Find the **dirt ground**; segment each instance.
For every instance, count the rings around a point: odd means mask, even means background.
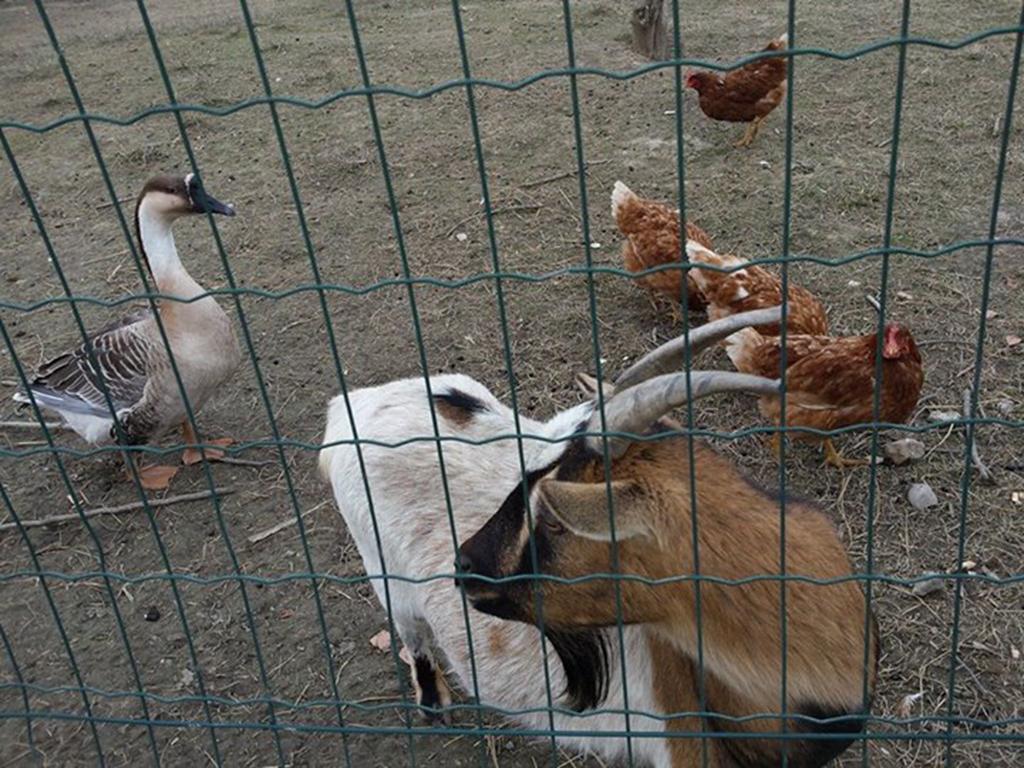
[[[101,694],[136,690],[126,640],[148,693],[156,748],[165,766],[213,762],[210,731],[172,725],[202,717],[191,652],[202,669],[223,762],[243,766],[297,764],[355,766],[599,766],[519,737],[334,735],[314,730],[337,723],[325,653],[332,657],[347,723],[402,728],[395,666],[367,643],[386,621],[367,584],[317,580],[330,650],[326,649],[310,581],[290,574],[360,577],[362,564],[315,468],[326,403],[340,388],[316,294],[305,290],[275,299],[245,294],[240,302],[270,403],[265,405],[250,362],[201,416],[201,428],[248,443],[282,436],[307,448],[259,446],[238,455],[266,466],[213,465],[215,484],[234,490],[216,508],[208,501],[95,519],[92,534],[77,522],[32,529],[29,539],[0,528],[0,763],[6,766],[96,764],[95,738],[83,721],[44,714],[84,712],[68,646],[88,695],[108,766],[155,762],[138,697]],[[934,255],[948,244],[987,238],[1014,39],[1002,34],[951,53],[920,45],[909,48],[892,236],[894,244],[933,255],[890,258],[890,313],[912,328],[925,356],[927,381],[913,425],[926,426],[935,410],[961,410],[979,324],[985,248],[968,247]],[[364,97],[348,97],[317,110],[281,107],[281,122],[323,281],[373,291],[328,293],[330,318],[349,385],[362,386],[422,373],[405,288],[386,283],[401,274],[401,262]],[[834,261],[881,244],[884,227],[898,49],[888,48],[849,62],[801,56],[795,66],[791,252]],[[476,92],[502,270],[537,275],[585,263],[568,79],[548,77],[512,93],[481,87]],[[455,87],[421,100],[382,96],[376,100],[412,275],[456,280],[492,268],[464,90]],[[209,191],[237,205],[237,218],[218,222],[234,280],[244,288],[280,293],[313,282],[311,267],[268,107],[257,105],[222,118],[190,113],[184,119]],[[980,401],[984,415],[1016,423],[978,428],[978,445],[998,484],[971,483],[966,508],[966,557],[998,578],[1024,574],[1024,347],[1007,337],[1024,335],[1024,249],[995,249]],[[74,292],[114,301],[140,289],[139,279],[80,121],[43,133],[3,129]],[[673,79],[670,68],[625,81],[585,75],[579,81],[594,261],[618,265],[618,239],[607,197],[616,178],[653,198],[677,197]],[[963,595],[953,712],[980,722],[956,728],[953,765],[1010,767],[1024,761],[1024,586],[970,583]],[[684,120],[686,210],[726,249],[757,259],[781,253],[784,188],[784,109],[772,115],[751,151],[731,148],[742,128],[706,120],[689,92]],[[911,466],[878,468],[872,555],[876,572],[903,579],[956,568],[965,437],[958,426],[922,432],[927,456]],[[595,368],[585,278],[577,273],[538,282],[505,280],[509,335],[521,408],[540,417],[578,401],[572,374]],[[136,5],[126,0],[45,3],[88,112],[128,117],[167,100]],[[884,644],[876,715],[924,717],[948,713],[953,590],[918,598],[907,587],[879,584],[873,601]],[[222,107],[262,94],[256,61],[237,4],[182,1],[150,4],[153,24],[180,101]],[[77,340],[67,303],[21,309],[63,293],[7,161],[0,162],[0,316],[22,363],[31,368]],[[343,3],[250,3],[274,92],[312,100],[360,86],[360,75]],[[373,82],[420,90],[462,74],[449,5],[407,0],[355,4]],[[493,278],[452,289],[419,285],[414,293],[430,372],[458,370],[482,380],[507,402],[509,389]],[[474,76],[511,82],[567,63],[560,3],[480,0],[462,6]],[[0,119],[42,125],[77,111],[33,4],[0,1]],[[68,490],[36,430],[0,428],[0,522],[69,512]],[[93,124],[118,196],[132,198],[150,174],[189,169],[173,117],[161,113],[125,127]],[[604,274],[595,278],[601,354],[612,372],[678,330],[627,278]],[[822,471],[812,448],[790,450],[786,477],[791,490],[822,501],[861,568],[867,555],[868,471]],[[785,30],[785,3],[776,1],[683,12],[688,55],[726,62]],[[800,3],[797,22],[799,45],[850,51],[899,32],[898,3]],[[825,300],[836,333],[865,333],[876,320],[863,297],[881,284],[880,260],[868,258],[840,265],[794,264],[790,274]],[[614,0],[572,3],[578,64],[622,72],[645,63],[627,48],[628,12]],[[1017,3],[936,1],[912,6],[911,34],[951,40],[1017,22]],[[947,754],[942,723],[873,724],[873,731],[927,736],[872,741],[867,754],[875,766],[940,766]],[[118,505],[135,498],[110,455],[62,458],[86,508]],[[1019,92],[997,234],[1020,238],[1024,227],[1023,116]],[[202,219],[178,224],[177,243],[191,273],[211,290],[228,284],[208,226]],[[728,431],[760,423],[749,401],[724,399],[697,409],[703,426]],[[718,443],[757,479],[774,485],[777,472],[763,441],[752,437]],[[25,420],[10,401],[16,378],[10,353],[0,350],[0,420]],[[179,574],[180,613],[166,580],[105,583],[98,570],[133,578],[167,571]],[[315,729],[270,735],[267,707],[247,702],[271,690],[279,722]],[[917,512],[905,499],[910,482],[929,482],[939,505]],[[305,511],[307,551],[295,525],[254,543],[247,537],[293,517]],[[169,493],[206,490],[202,468],[187,469]],[[35,756],[30,750],[18,675],[29,683]],[[122,309],[81,305],[91,328]],[[839,440],[845,453],[864,453],[871,438],[863,433]],[[276,579],[239,589],[234,574]],[[35,557],[41,570],[80,578],[32,578]],[[701,364],[726,364],[714,351]],[[857,747],[841,763],[862,759]]]

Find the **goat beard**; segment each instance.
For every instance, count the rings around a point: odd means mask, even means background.
[[[566,687],[563,693],[570,708],[577,713],[596,708],[603,703],[608,693],[609,669],[608,639],[604,631],[589,629],[566,630],[545,628],[544,633],[558,655],[565,673]]]

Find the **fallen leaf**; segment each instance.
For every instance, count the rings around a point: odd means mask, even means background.
[[[1024,495],[1020,492],[1015,491],[1011,493],[1011,499],[1012,503],[1016,504],[1020,504],[1024,503]]]
[[[1013,335],[1006,335],[1005,340],[1008,347],[1014,347],[1021,344],[1022,340],[1021,336]]]
[[[381,630],[370,638],[369,641],[370,645],[380,652],[386,652],[390,649],[391,637],[390,633],[386,630]]]
[[[998,312],[994,310],[987,310],[985,316],[987,320],[992,320],[999,316]]]
[[[410,667],[414,667],[414,663],[413,658],[411,653],[406,646],[403,645],[401,650],[399,654],[399,658]]]
[[[913,705],[918,701],[923,698],[923,692],[920,692],[908,695],[903,698],[898,709],[899,718],[906,719],[910,717]]]

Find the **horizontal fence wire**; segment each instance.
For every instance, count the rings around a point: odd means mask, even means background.
[[[964,433],[964,454],[959,486],[956,564],[966,562],[974,446],[978,427],[997,426],[1024,434],[1024,420],[979,415],[979,400],[996,250],[1024,246],[1024,238],[998,236],[998,220],[1007,170],[1024,32],[1024,5],[1017,26],[999,26],[949,40],[912,35],[910,0],[901,3],[900,34],[845,51],[798,45],[795,0],[787,1],[788,50],[761,52],[724,63],[688,57],[681,3],[671,0],[672,57],[625,71],[577,65],[573,3],[556,4],[564,30],[565,64],[512,81],[473,77],[473,54],[464,27],[465,6],[450,3],[461,76],[416,90],[376,80],[366,57],[357,3],[346,0],[337,40],[349,40],[356,54],[360,84],[313,100],[275,93],[250,5],[240,0],[239,7],[262,95],[218,106],[180,101],[145,1],[136,2],[166,102],[127,115],[92,112],[84,99],[44,0],[33,2],[76,111],[43,123],[0,114],[0,147],[63,293],[34,302],[0,296],[0,332],[19,387],[28,391],[32,368],[20,358],[7,319],[67,306],[90,362],[97,360],[80,308],[111,310],[140,300],[153,310],[198,447],[215,448],[203,440],[157,308],[215,297],[230,300],[270,438],[240,441],[224,450],[232,458],[260,448],[274,450],[301,550],[302,568],[279,576],[247,572],[221,505],[222,496],[209,463],[201,465],[220,545],[231,571],[203,576],[174,567],[164,525],[147,497],[133,462],[126,463],[159,557],[159,572],[120,572],[66,461],[114,454],[160,456],[186,448],[130,444],[103,376],[98,385],[115,424],[116,444],[85,449],[67,442],[33,397],[29,409],[46,440],[30,447],[0,447],[0,458],[16,472],[31,459],[47,457],[83,527],[98,570],[47,568],[29,530],[37,521],[12,501],[14,481],[0,478],[0,537],[18,535],[32,567],[0,572],[3,588],[41,590],[50,616],[32,616],[32,622],[53,622],[73,683],[36,680],[32,649],[18,642],[18,628],[0,615],[0,693],[9,694],[0,722],[21,722],[28,754],[41,755],[40,729],[59,722],[80,725],[78,748],[103,766],[113,761],[111,725],[145,732],[130,760],[166,764],[167,731],[204,731],[204,753],[215,766],[232,764],[225,731],[268,733],[264,762],[291,765],[288,738],[297,734],[334,734],[345,766],[358,766],[352,738],[402,737],[406,751],[388,765],[429,763],[421,736],[473,737],[475,761],[483,768],[498,760],[484,739],[514,735],[544,740],[552,768],[563,764],[558,737],[623,739],[626,764],[646,766],[636,744],[656,738],[700,740],[702,765],[710,763],[709,740],[750,740],[751,734],[720,729],[718,723],[775,722],[755,738],[784,744],[810,738],[799,724],[819,726],[812,738],[860,743],[862,764],[871,765],[870,744],[901,740],[945,743],[944,764],[953,766],[956,741],[1024,742],[1024,717],[984,718],[957,714],[956,694],[964,588],[973,583],[1008,589],[1024,584],[1024,572],[998,576],[968,569],[903,578],[876,571],[880,429],[909,434]],[[692,66],[725,72],[772,55],[786,57],[791,76],[785,99],[785,156],[780,254],[743,264],[780,267],[784,316],[788,313],[789,266],[804,263],[832,269],[861,262],[879,265],[878,333],[885,327],[892,256],[930,261],[976,248],[984,254],[980,313],[973,347],[970,399],[963,416],[916,426],[880,421],[881,387],[873,391],[873,421],[830,430],[764,425],[729,431],[698,428],[689,397],[684,427],[641,435],[608,428],[596,279],[636,280],[682,267],[671,263],[634,272],[593,262],[582,78],[626,81],[666,71],[675,79],[675,174],[680,220],[686,220],[683,70]],[[527,446],[565,443],[582,436],[601,438],[612,544],[610,569],[573,578],[547,574],[467,578],[491,585],[530,583],[541,630],[545,707],[503,708],[483,702],[478,677],[480,639],[473,636],[470,604],[461,589],[459,613],[466,639],[471,701],[439,708],[421,704],[403,669],[401,616],[395,616],[395,587],[452,581],[451,569],[420,578],[396,573],[403,564],[388,563],[376,510],[382,501],[365,468],[365,450],[434,444],[453,554],[472,531],[458,530],[445,454],[446,445],[485,446],[507,440],[521,479],[528,476]],[[206,216],[228,285],[185,300],[158,292],[133,236],[128,212],[119,198],[95,126],[137,126],[166,114],[173,118],[191,172],[202,177],[187,116],[222,118],[255,108],[267,109],[309,268],[305,281],[274,290],[238,285],[213,215]],[[729,580],[701,571],[694,438],[729,440],[765,435],[828,437],[870,431],[864,570],[824,580],[787,571],[787,438],[779,440],[779,572]],[[919,48],[954,51],[998,37],[1014,39],[987,234],[923,250],[894,244],[895,201],[900,184],[901,132],[908,50]],[[891,49],[898,56],[881,245],[833,257],[792,251],[795,76],[815,60],[851,61]],[[483,89],[512,94],[546,81],[563,82],[570,102],[583,264],[538,273],[503,268],[477,93]],[[488,268],[452,279],[417,273],[410,258],[395,175],[377,106],[384,99],[425,100],[450,92],[465,93],[466,130],[476,170],[487,237]],[[364,102],[399,260],[396,276],[363,284],[325,280],[281,114],[284,109],[320,110],[348,99]],[[74,292],[37,201],[43,191],[29,186],[9,137],[16,133],[46,135],[63,128],[83,131],[143,289],[114,299]],[[543,284],[572,279],[584,280],[600,429],[553,436],[532,434],[524,428],[506,292],[511,284]],[[432,287],[455,291],[480,285],[492,288],[501,341],[492,358],[506,376],[514,429],[477,439],[443,434],[436,408],[418,291]],[[354,343],[331,317],[330,296],[370,296],[397,287],[407,298],[419,372],[429,400],[431,433],[386,441],[359,436],[343,351]],[[953,584],[945,714],[895,717],[872,714],[869,673],[873,584],[908,588],[934,581]],[[610,439],[650,442],[686,436],[694,572],[659,579],[623,572],[619,567]],[[838,585],[861,584],[865,592],[863,714],[819,718],[791,710],[787,605],[791,584]],[[353,438],[313,442],[287,435],[280,426],[243,299],[279,301],[298,296],[314,299],[329,342],[325,351]],[[762,582],[778,583],[781,633],[779,709],[738,716],[715,711],[707,699],[703,585],[742,586]],[[635,682],[629,678],[622,587],[692,584],[696,598],[698,708],[669,713],[631,706]],[[613,584],[618,619],[611,632],[623,705],[576,712],[559,704],[548,659],[542,584],[584,585],[603,581]],[[316,567],[299,489],[299,475],[289,450],[313,459],[321,450],[350,445],[356,453],[371,520],[377,571],[341,576]],[[373,702],[351,697],[342,684],[336,646],[346,627],[324,607],[327,587],[373,586],[388,619],[387,655],[398,685],[397,700]],[[315,616],[317,651],[307,650],[310,667],[322,664],[330,698],[278,696],[254,592],[293,584],[302,587]],[[122,607],[125,589],[167,584],[198,694],[169,695],[153,688],[159,671],[142,665]],[[195,627],[205,621],[183,591],[190,587],[231,588],[257,671],[258,695],[230,696],[211,692],[212,681],[235,659],[213,660],[195,644]],[[73,635],[54,592],[73,585],[97,587],[112,614],[117,643],[128,661],[131,689],[87,685]],[[472,723],[418,723],[417,715],[472,715]],[[397,713],[401,725],[361,724],[359,715]],[[547,727],[509,726],[499,719],[542,715]],[[588,728],[587,719],[613,714],[623,727]],[[132,702],[133,716],[111,715],[106,702]],[[193,717],[168,716],[161,707],[196,705]],[[686,345],[682,369],[691,394],[692,349]],[[525,481],[522,496],[531,531],[535,513]],[[873,380],[882,381],[882,349],[876,344]],[[786,323],[781,324],[782,372],[787,371]],[[528,555],[538,571],[537,541],[530,534]],[[852,722],[863,728],[854,732],[828,730]],[[785,423],[787,392],[783,375],[781,421]],[[666,724],[660,732],[643,725],[640,718]],[[558,727],[554,715],[575,721],[569,729]],[[683,333],[691,323],[684,305]]]

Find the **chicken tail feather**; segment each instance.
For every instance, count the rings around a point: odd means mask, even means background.
[[[737,267],[746,263],[744,260],[732,255],[716,253],[693,240],[688,240],[686,244],[687,259],[693,264],[703,264],[722,268]],[[706,296],[710,296],[713,290],[731,280],[736,276],[745,274],[745,270],[741,269],[730,272],[726,272],[698,269],[693,269],[690,273],[697,285]],[[745,298],[745,295],[738,295],[730,298],[730,301]]]
[[[754,328],[748,327],[740,330],[727,337],[724,342],[727,355],[737,370],[741,372],[750,372],[754,367],[752,363],[753,351],[763,342],[763,337]]]
[[[622,182],[617,180],[614,184],[611,197],[612,213],[618,224],[622,229],[622,217],[625,207],[637,199],[637,195],[627,186]]]

